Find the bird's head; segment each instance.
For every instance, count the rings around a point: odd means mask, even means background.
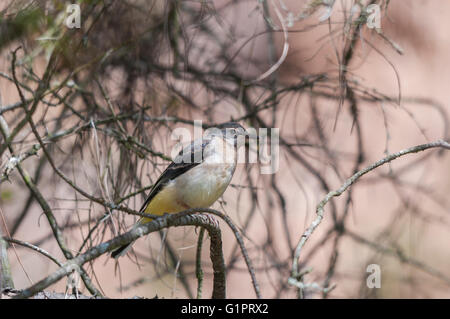
[[[211,137],[218,136],[223,137],[225,141],[236,146],[241,146],[245,144],[245,138],[248,134],[244,127],[240,124],[235,122],[226,122],[209,129],[207,135]]]

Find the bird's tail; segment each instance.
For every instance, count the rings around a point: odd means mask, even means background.
[[[111,256],[112,258],[117,259],[122,256],[126,255],[131,248],[135,241],[133,241],[129,243],[120,247],[113,251],[112,250]],[[140,221],[135,224],[132,228],[133,229],[134,229],[140,225],[142,221],[142,218]]]
[[[131,242],[131,243],[124,245],[118,248],[111,253],[111,257],[115,259],[117,259],[122,256],[126,255],[127,253],[131,248],[134,242]]]

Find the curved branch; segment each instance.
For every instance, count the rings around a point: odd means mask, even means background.
[[[140,226],[97,246],[91,248],[84,253],[64,263],[61,268],[42,280],[28,288],[23,290],[13,298],[28,298],[43,290],[58,281],[72,272],[76,267],[80,267],[86,263],[93,260],[102,255],[152,232],[158,231],[164,228],[190,225],[195,226],[202,226],[207,230],[211,240],[210,256],[213,265],[214,275],[214,282],[212,298],[226,298],[225,272],[225,268],[222,250],[221,232],[217,221],[206,214],[193,214],[181,213],[170,215],[167,214],[146,224]]]
[[[201,227],[198,239],[196,254],[196,268],[195,270],[198,283],[197,292],[197,299],[201,299],[202,295],[202,294],[203,272],[201,262],[201,254],[204,235],[205,229]]]
[[[434,142],[419,145],[402,150],[396,153],[391,154],[367,167],[359,171],[345,181],[339,189],[328,193],[324,199],[316,206],[316,217],[302,235],[297,245],[292,263],[291,278],[290,277],[291,282],[295,282],[299,276],[300,272],[298,268],[298,263],[302,250],[304,246],[315,230],[320,224],[324,216],[324,206],[334,197],[338,197],[343,193],[362,176],[375,169],[400,157],[408,154],[420,152],[432,148],[441,148],[450,150],[450,144],[442,139]]]
[[[33,250],[48,258],[54,262],[56,264],[62,268],[63,264],[45,250],[30,243],[19,240],[13,238],[5,237],[1,237],[0,240],[3,240],[7,242],[16,244]]]

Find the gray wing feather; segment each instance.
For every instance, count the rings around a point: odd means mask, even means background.
[[[143,212],[151,201],[170,181],[183,174],[189,170],[203,162],[204,158],[203,154],[206,146],[210,143],[210,140],[203,139],[194,141],[189,145],[182,150],[176,157],[172,163],[168,166],[158,179],[150,191],[146,200],[141,207],[140,212]]]

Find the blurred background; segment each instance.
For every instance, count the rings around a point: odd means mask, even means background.
[[[281,0],[115,1],[7,0],[0,3],[0,124],[2,128],[0,180],[1,235],[38,246],[63,263],[66,259],[49,223],[53,219],[73,256],[127,231],[137,218],[122,211],[110,209],[92,198],[139,210],[152,184],[170,162],[171,150],[178,142],[170,133],[181,126],[193,131],[194,119],[209,125],[235,120],[248,128],[280,128],[279,169],[273,174],[260,174],[261,163],[240,164],[226,193],[213,207],[227,214],[242,233],[263,298],[448,298],[450,282],[450,153],[436,148],[401,157],[367,174],[325,207],[324,219],[304,246],[297,270],[304,272],[302,293],[289,283],[296,244],[315,217],[316,205],[357,171],[396,151],[440,139],[449,140],[448,119],[450,92],[450,43],[447,32],[450,3],[444,0],[427,1]],[[196,260],[198,229],[189,226],[168,229],[139,239],[131,253],[116,262],[105,254],[84,266],[93,283],[106,297],[188,298],[197,297]],[[23,289],[53,273],[59,266],[30,248],[5,243],[15,289]],[[249,273],[236,240],[226,223],[220,220],[227,277],[227,298],[256,298]],[[204,273],[203,298],[210,298],[212,288],[212,269],[209,257],[209,237],[204,236],[201,260]],[[51,211],[47,214],[18,171],[19,165],[29,176]],[[380,266],[380,288],[367,286],[368,265]],[[45,289],[60,292],[66,291],[66,279]],[[78,29],[75,10],[68,5],[77,4],[80,9]],[[31,116],[37,131],[33,132],[26,116]],[[42,151],[37,135],[45,143],[47,154]],[[80,293],[90,294],[81,282]],[[381,28],[372,27],[378,17]],[[374,4],[379,12],[366,9]],[[64,180],[55,168],[70,181]]]

